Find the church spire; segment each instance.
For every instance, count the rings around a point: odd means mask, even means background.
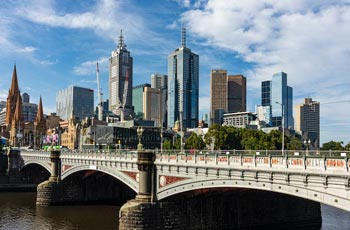
[[[14,116],[14,122],[13,120],[12,125],[21,125],[20,123],[22,120],[22,102],[20,94],[17,98],[15,111]]]
[[[18,94],[19,92],[18,81],[17,76],[16,65],[15,63],[12,77],[11,87],[10,88],[9,94],[14,95],[14,94]]]
[[[44,116],[43,113],[42,102],[42,98],[40,95],[40,99],[39,101],[37,113],[36,117],[35,122],[38,123],[43,120]]]

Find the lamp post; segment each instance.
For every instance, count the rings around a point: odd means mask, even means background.
[[[308,155],[309,151],[309,147],[311,143],[311,141],[309,138],[308,140],[304,140],[304,144],[306,145],[306,155]]]
[[[285,136],[284,131],[285,127],[284,126],[284,105],[282,103],[276,102],[274,103],[281,105],[282,113],[282,155],[284,155],[284,134]]]
[[[139,142],[137,148],[137,150],[142,150],[143,148],[143,146],[141,142],[141,138],[144,131],[145,130],[141,127],[138,127],[137,129],[137,133]]]

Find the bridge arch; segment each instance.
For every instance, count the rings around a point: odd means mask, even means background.
[[[24,170],[22,169],[31,164],[41,165],[39,166],[41,166],[45,169],[50,173],[51,172],[51,168],[50,165],[49,165],[46,163],[40,160],[26,160],[25,162],[24,160],[22,167],[21,165],[20,170]]]
[[[74,166],[68,169],[62,173],[61,178],[63,180],[69,176],[77,172],[82,171],[91,170],[105,173],[117,179],[122,182],[126,185],[131,189],[136,192],[138,191],[138,183],[131,178],[120,171],[118,170],[113,170],[113,169],[102,166],[78,165],[80,166]]]
[[[158,190],[157,197],[159,201],[164,199],[181,193],[188,192],[200,189],[227,188],[242,188],[259,190],[280,193],[302,198],[314,201],[347,211],[350,211],[350,200],[348,199],[325,192],[325,189],[315,189],[309,188],[300,184],[295,184],[286,182],[284,183],[275,183],[255,181],[242,180],[222,179],[217,179],[207,178],[209,179],[195,180],[186,180],[174,183],[174,184],[166,186],[166,188]]]

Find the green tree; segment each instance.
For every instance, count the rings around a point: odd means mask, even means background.
[[[205,148],[205,143],[200,135],[195,134],[197,133],[192,133],[190,137],[186,140],[185,148],[188,149],[194,149],[201,150]]]
[[[322,148],[321,146],[321,150],[344,150],[343,144],[342,140],[341,142],[330,141],[330,142],[323,143]]]
[[[174,143],[173,144],[173,149],[175,149],[180,150],[181,148],[181,138],[177,136],[175,139]]]
[[[297,137],[292,137],[288,144],[287,145],[287,149],[290,150],[302,150],[303,148],[302,141]]]
[[[169,140],[165,140],[163,143],[163,149],[169,150],[172,149],[172,142]]]

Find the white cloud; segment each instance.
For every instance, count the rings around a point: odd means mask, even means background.
[[[49,1],[43,0],[41,1],[26,1],[19,5],[16,10],[16,14],[32,22],[53,27],[61,27],[69,29],[91,29],[97,34],[103,35],[111,39],[115,40],[117,34],[119,34],[119,30],[125,28],[125,25],[128,25],[127,29],[124,33],[130,38],[135,37],[139,38],[144,36],[147,27],[144,24],[142,17],[135,13],[125,11],[123,4],[128,4],[119,0],[98,0],[95,5],[85,12],[61,13],[54,1]]]
[[[301,103],[303,97],[311,96],[315,100],[322,102],[345,100],[350,100],[350,80],[348,76],[350,72],[350,45],[348,41],[350,37],[350,5],[342,1],[312,1],[302,0],[290,1],[268,0],[261,1],[249,0],[242,1],[238,0],[209,0],[200,8],[192,8],[183,13],[182,20],[190,32],[204,41],[208,44],[234,52],[247,63],[251,63],[253,67],[244,73],[248,81],[246,86],[252,90],[260,91],[261,81],[270,79],[273,73],[283,71],[288,74],[288,84],[293,87],[296,102]],[[330,117],[339,120],[347,119],[350,110],[350,106],[345,103],[334,106],[328,104],[322,105],[321,120]]]
[[[100,71],[102,67],[102,69],[107,69],[108,71],[108,58],[104,57],[103,57],[98,60],[88,61],[87,61],[83,63],[78,66],[75,66],[73,70],[76,75],[93,75],[96,71],[96,64],[98,61],[99,65],[99,67]]]

